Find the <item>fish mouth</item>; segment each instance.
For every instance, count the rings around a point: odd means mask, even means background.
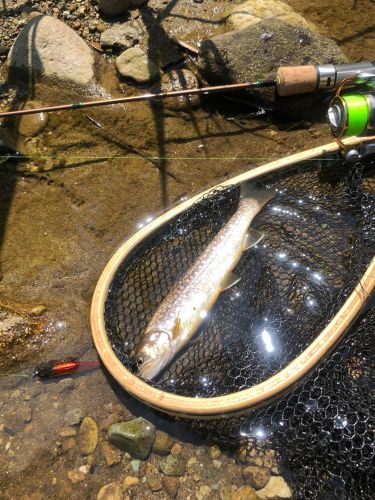
[[[162,364],[155,359],[153,359],[145,362],[140,366],[138,367],[137,376],[146,380],[150,380],[157,376],[160,372],[162,367]]]

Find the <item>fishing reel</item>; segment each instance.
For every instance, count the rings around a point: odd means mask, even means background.
[[[347,79],[342,82],[330,104],[327,114],[327,118],[330,128],[332,134],[338,143],[347,161],[356,162],[359,158],[375,152],[375,142],[366,144],[366,146],[361,145],[357,148],[347,148],[342,141],[343,138],[354,136],[365,136],[375,133],[375,74],[360,73],[356,76]],[[357,92],[343,93],[346,87],[354,84],[358,87]]]

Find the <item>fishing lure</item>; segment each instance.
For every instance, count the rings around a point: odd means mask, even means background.
[[[100,367],[100,361],[87,361],[69,360],[57,362],[58,361],[52,361],[36,368],[36,370],[33,375],[38,377],[42,379],[46,379],[51,378],[64,376],[79,372],[90,371],[96,369]]]

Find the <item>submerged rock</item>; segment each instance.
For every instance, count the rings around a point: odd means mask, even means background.
[[[94,57],[92,51],[79,35],[58,19],[48,16],[38,16],[29,21],[19,34],[14,43],[8,55],[7,62],[8,71],[10,80],[22,77],[33,84],[37,81],[46,78],[55,81],[70,82],[84,87],[94,80]]]
[[[169,496],[171,498],[175,498],[177,495],[180,485],[180,481],[178,477],[163,476],[162,480],[162,484],[164,488],[164,489]]]
[[[145,419],[141,417],[127,422],[125,422],[111,425],[108,431],[108,436],[111,443],[121,449],[130,453],[135,458],[142,459],[146,459],[150,452],[154,440],[155,432],[155,427]]]
[[[134,28],[125,24],[120,25],[115,25],[110,28],[106,30],[101,34],[100,41],[102,47],[108,47],[120,49],[127,49],[133,46],[139,39],[138,31]]]
[[[211,84],[223,84],[268,79],[273,79],[279,66],[287,65],[338,63],[346,63],[347,59],[341,51],[335,42],[326,37],[317,34],[307,29],[294,27],[278,19],[270,19],[247,27],[239,31],[230,32],[202,41],[198,61],[198,65],[204,78]],[[264,96],[270,97],[274,94],[274,90],[264,90],[258,92]]]
[[[138,83],[143,84],[156,80],[160,77],[160,73],[159,69],[146,55],[139,47],[134,47],[125,51],[118,57],[116,59],[115,63],[118,73],[125,78],[131,79]]]
[[[123,500],[123,495],[121,485],[118,483],[109,483],[101,488],[97,496],[97,500]]]
[[[99,7],[101,11],[105,14],[109,16],[117,16],[125,13],[128,9],[129,5],[129,1],[127,0],[99,0]]]
[[[272,500],[285,499],[292,498],[293,494],[290,488],[282,476],[272,476],[269,481],[267,485],[261,490],[257,491],[257,495],[262,499],[268,499]]]
[[[134,476],[126,476],[123,482],[123,486],[125,490],[128,490],[134,488],[138,485],[140,481],[138,477]]]
[[[226,13],[226,25],[231,30],[240,30],[246,27],[257,23],[263,20],[272,19],[276,18],[298,28],[300,27],[309,29],[313,31],[317,31],[316,26],[312,23],[307,21],[304,17],[297,13],[287,4],[279,0],[249,0],[234,7]]]
[[[249,485],[257,490],[261,489],[268,483],[270,479],[270,475],[269,470],[261,467],[255,466],[247,466],[243,471],[243,476],[245,480]]]
[[[194,89],[199,87],[198,81],[195,75],[190,71],[186,69],[178,69],[167,72],[163,75],[160,81],[153,85],[150,92],[157,93],[175,91],[187,89]],[[199,106],[200,100],[198,95],[188,95],[172,98],[164,99],[163,104],[166,108],[178,111],[179,110],[187,110]]]
[[[242,486],[233,494],[232,499],[233,500],[258,500],[258,497],[255,491],[249,486]]]
[[[117,464],[121,462],[121,460],[122,456],[120,451],[109,443],[107,442],[103,442],[102,445],[102,452],[105,459],[107,465],[110,467]]]
[[[81,409],[79,408],[72,408],[74,409],[67,411],[64,418],[67,425],[71,426],[78,425],[81,421],[83,417],[83,413]]]
[[[47,113],[42,112],[37,114],[25,115],[21,116],[18,125],[18,132],[22,135],[28,137],[33,137],[40,133],[44,128],[48,121],[48,117]],[[27,101],[21,109],[35,109],[43,106],[38,101]]]
[[[83,454],[90,454],[94,452],[96,448],[98,440],[98,429],[96,424],[91,417],[85,417],[83,420],[79,430],[79,443],[80,449]]]
[[[182,457],[170,454],[164,459],[160,463],[160,469],[165,475],[170,476],[182,476],[185,474],[186,466],[185,460]]]
[[[173,443],[172,439],[167,433],[157,430],[155,434],[155,439],[153,444],[152,451],[160,455],[168,455],[173,445]]]

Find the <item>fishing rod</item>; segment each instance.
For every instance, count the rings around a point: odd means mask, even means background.
[[[352,79],[355,86],[355,75],[375,76],[375,62],[367,62],[340,65],[331,64],[314,66],[314,65],[282,67],[278,69],[275,79],[222,85],[155,93],[150,93],[134,96],[102,100],[81,102],[30,109],[10,111],[0,113],[0,118],[19,116],[32,114],[81,109],[85,108],[153,100],[157,100],[176,97],[196,95],[206,95],[231,91],[245,90],[274,87],[279,95],[283,97],[298,94],[308,93],[325,90],[330,91],[337,89],[344,80]]]

